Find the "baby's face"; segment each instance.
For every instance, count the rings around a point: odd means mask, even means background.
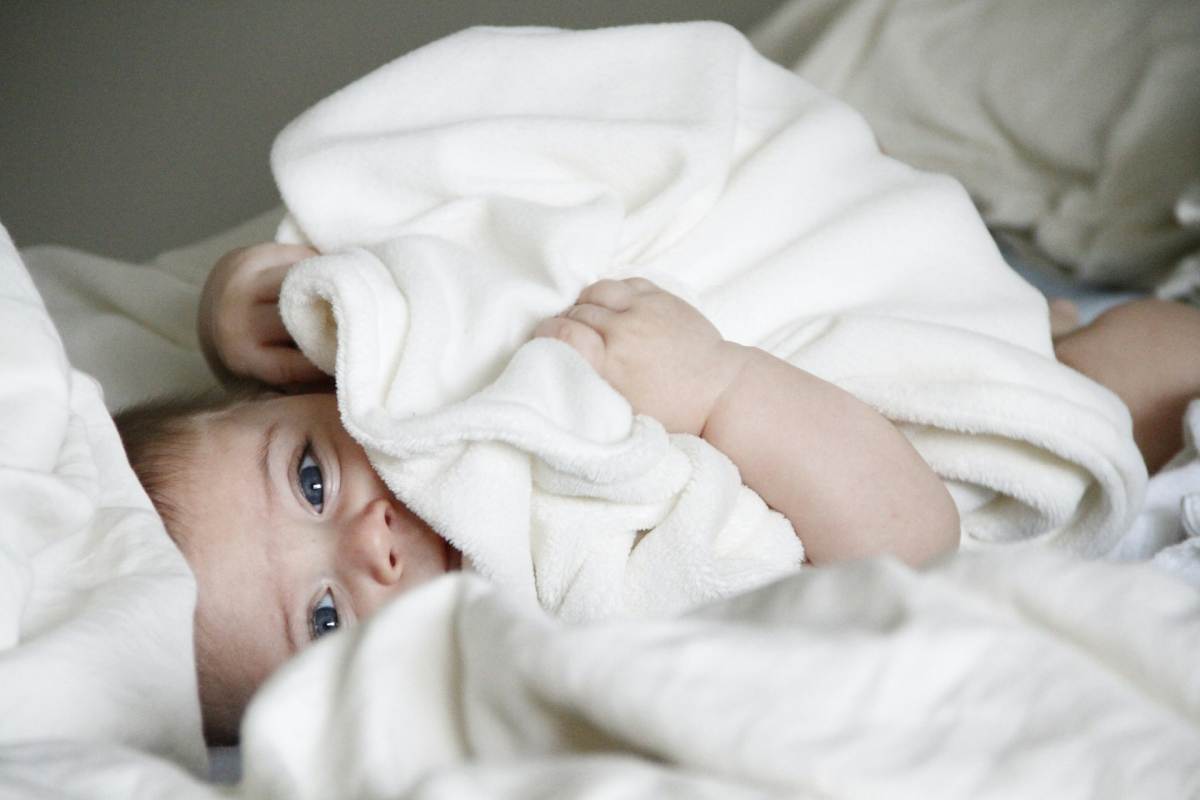
[[[199,658],[211,677],[206,686],[202,670],[202,701],[239,709],[273,669],[312,640],[365,617],[388,598],[460,566],[460,555],[392,495],[368,463],[363,449],[342,429],[333,395],[319,394],[273,398],[241,407],[205,422],[199,448],[175,492],[183,525],[181,545],[198,581],[197,621]]]

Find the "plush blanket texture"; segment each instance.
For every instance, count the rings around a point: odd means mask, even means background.
[[[571,618],[670,612],[762,583],[799,563],[801,552],[784,521],[741,485],[731,464],[702,440],[666,436],[655,421],[631,415],[629,407],[565,345],[543,340],[524,344],[538,321],[568,306],[583,287],[601,277],[646,275],[694,301],[729,339],[762,347],[858,395],[897,423],[957,496],[968,546],[1042,539],[1088,555],[1109,550],[1136,512],[1146,478],[1123,405],[1110,393],[1053,360],[1044,299],[1005,265],[961,186],[946,177],[916,171],[880,154],[859,115],[761,56],[733,29],[712,22],[577,32],[537,29],[475,29],[441,40],[381,68],[316,105],[281,132],[273,151],[273,166],[289,215],[281,235],[309,241],[326,254],[291,271],[280,305],[289,330],[313,361],[336,376],[343,420],[396,494],[468,555],[481,572]]]

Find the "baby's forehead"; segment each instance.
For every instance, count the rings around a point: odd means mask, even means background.
[[[199,414],[196,421],[202,436],[219,438],[231,435],[252,435],[256,432],[264,432],[271,427],[286,423],[295,415],[287,414],[286,397],[270,395],[233,404],[228,407]]]
[[[187,532],[182,548],[199,581],[201,596],[218,595],[231,599],[260,594],[265,585],[261,579],[270,575],[272,554],[267,551],[266,533],[269,504],[259,472],[263,433],[270,429],[270,422],[255,414],[233,410],[215,414],[203,421],[195,446],[186,457],[187,463],[176,477],[177,507]],[[238,610],[242,603],[234,603],[230,610]]]
[[[329,431],[335,427],[337,436],[346,436],[338,415],[336,401],[332,395],[289,395],[267,394],[247,401],[201,415],[197,425],[199,447],[191,454],[190,461],[215,459],[230,464],[236,460],[252,464],[266,462],[272,442],[292,442],[308,438],[315,431]]]

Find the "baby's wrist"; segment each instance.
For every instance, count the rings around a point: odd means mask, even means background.
[[[742,345],[723,340],[718,358],[717,377],[715,383],[718,388],[711,401],[699,434],[703,438],[707,438],[706,434],[735,403],[745,371],[757,360],[766,354],[757,348]]]

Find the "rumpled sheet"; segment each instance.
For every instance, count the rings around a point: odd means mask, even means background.
[[[0,765],[6,765],[8,747],[47,739],[121,744],[166,756],[202,775],[206,762],[201,734],[191,630],[196,583],[129,467],[97,382],[70,366],[57,332],[6,231],[0,226],[0,383],[0,726]]]
[[[885,152],[913,165],[953,175],[966,185],[989,223],[1078,280],[1089,284],[1153,289],[1200,305],[1200,227],[1188,220],[1182,204],[1200,190],[1200,5],[1192,0],[903,0],[788,0],[749,34],[760,51],[854,106],[869,120]]]
[[[1143,506],[1134,523],[1108,557],[1113,560],[1132,561],[1152,559],[1155,565],[1200,588],[1200,451],[1197,446],[1200,441],[1200,397],[1189,404],[1183,420],[1184,448],[1149,481]]]
[[[197,393],[215,388],[217,384],[200,351],[196,330],[196,317],[201,289],[214,262],[231,249],[270,240],[284,212],[274,209],[211,237],[162,253],[149,263],[131,263],[59,245],[39,245],[22,249],[21,255],[54,323],[71,363],[101,382],[107,407],[112,412],[166,394]]]
[[[808,571],[672,620],[566,626],[471,576],[446,577],[385,608],[367,624],[323,642],[291,663],[256,697],[243,728],[244,797],[596,797],[602,787],[644,781],[650,764],[707,788],[711,797],[730,784],[768,796],[838,798],[1191,797],[1200,791],[1200,594],[1148,567],[1080,561],[1052,551],[1020,550],[993,554],[965,553],[922,573],[882,559]],[[645,784],[618,796],[653,797],[664,787]]]
[[[309,358],[336,377],[342,419],[395,493],[490,576],[526,598],[574,619],[671,612],[762,583],[799,562],[783,521],[741,485],[731,463],[700,439],[666,436],[655,421],[638,416],[566,346],[545,339],[523,344],[538,321],[567,307],[582,288],[599,278],[644,274],[691,299],[732,340],[762,347],[852,392],[896,422],[938,474],[954,485],[968,545],[1044,540],[1084,554],[1105,553],[1128,526],[1140,502],[1146,472],[1130,436],[1128,412],[1116,397],[1053,359],[1045,300],[1005,265],[961,186],[946,177],[919,172],[879,154],[869,127],[851,110],[757,54],[739,33],[716,22],[572,32],[543,29],[473,29],[434,43],[381,68],[317,104],[279,134],[272,163],[289,215],[280,235],[310,241],[325,254],[290,271],[279,302],[287,326]]]
[[[854,798],[1061,798],[1194,797],[1200,790],[1200,593],[1150,567],[1080,560],[1046,549],[1017,548],[995,553],[961,553],[922,572],[879,559],[802,572],[744,596],[718,602],[677,619],[566,626],[473,575],[446,576],[390,603],[363,625],[328,637],[283,667],[254,699],[243,727],[244,780],[226,795],[147,755],[102,744],[36,743],[0,749],[0,793],[21,798],[188,798],[418,800],[441,798]]]

